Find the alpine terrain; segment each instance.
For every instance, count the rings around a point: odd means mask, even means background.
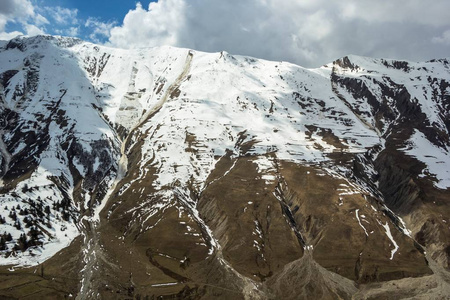
[[[0,41],[0,299],[419,299],[448,299],[450,295],[450,60],[440,59],[421,63],[348,56],[313,70],[288,63],[268,61],[222,53],[207,53],[169,47],[128,50],[109,48],[66,37],[41,36]]]

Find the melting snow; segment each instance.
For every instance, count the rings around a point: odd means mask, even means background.
[[[434,184],[441,189],[445,189],[450,187],[450,167],[449,169],[450,155],[447,151],[434,145],[427,139],[423,133],[415,129],[409,140],[406,147],[401,149],[406,153],[417,158],[419,160],[425,163],[427,167],[424,171],[424,173],[430,173],[436,176],[437,182]]]
[[[154,287],[167,286],[171,286],[179,284],[178,282],[171,282],[173,283],[169,283],[153,284],[150,286]]]
[[[391,255],[390,260],[392,260],[395,254],[399,248],[399,247],[393,238],[392,234],[391,233],[390,228],[387,222],[386,223],[385,225],[381,225],[385,228],[386,232],[386,234],[391,241],[394,247],[393,251],[392,249],[391,251]]]
[[[359,224],[362,229],[363,227],[364,233],[365,231],[366,236],[370,236],[369,235],[366,229],[362,224],[360,220],[358,212],[359,212],[359,209],[356,209],[355,214]],[[364,217],[364,215],[361,215],[361,217]]]
[[[73,179],[68,167],[68,156],[60,147],[71,125],[74,137],[87,154],[95,150],[87,141],[107,141],[115,153],[110,153],[113,160],[118,162],[118,141],[109,123],[119,124],[129,129],[138,121],[141,126],[137,129],[143,136],[142,155],[137,178],[120,190],[121,195],[136,181],[146,176],[151,166],[156,168],[158,178],[152,183],[164,201],[148,209],[140,208],[149,218],[169,205],[170,195],[163,195],[164,189],[178,183],[182,186],[191,183],[199,191],[203,190],[206,180],[214,168],[218,158],[232,150],[233,163],[223,176],[227,175],[237,162],[236,156],[247,154],[258,155],[254,162],[257,166],[260,178],[269,183],[276,181],[274,163],[270,153],[275,152],[278,159],[315,164],[331,160],[327,154],[337,150],[335,146],[328,144],[318,131],[310,132],[306,125],[329,130],[346,147],[345,151],[352,153],[364,153],[370,148],[384,143],[380,139],[380,132],[374,130],[370,107],[362,100],[346,94],[350,103],[367,112],[367,115],[356,115],[347,105],[337,98],[330,81],[331,67],[309,70],[291,64],[256,60],[250,63],[246,57],[196,52],[191,60],[186,61],[189,50],[166,47],[147,49],[123,50],[80,43],[72,47],[63,49],[51,46],[36,50],[30,49],[25,53],[4,50],[0,73],[6,70],[23,70],[23,55],[29,55],[37,51],[46,51],[40,64],[38,89],[33,98],[42,100],[21,108],[21,122],[34,121],[38,113],[47,111],[47,107],[60,99],[60,107],[66,114],[68,125],[65,129],[54,121],[50,122],[50,138],[48,147],[40,158],[40,166],[24,184],[40,189],[28,194],[20,193],[21,185],[16,188],[18,199],[6,194],[0,196],[0,204],[22,203],[20,199],[31,196],[45,198],[47,205],[64,197],[48,177],[59,177],[67,180],[67,193],[71,196],[74,188]],[[450,187],[449,155],[443,150],[432,145],[422,133],[416,131],[410,138],[410,144],[403,150],[427,164],[429,173],[435,174],[438,188]],[[368,66],[353,73],[336,67],[338,71],[362,80],[375,95],[381,95],[379,87],[366,78],[370,73],[366,69],[374,69],[400,79],[437,126],[443,126],[432,101],[426,101],[419,85],[399,70],[387,70],[374,60],[352,57],[355,63]],[[68,244],[79,233],[71,223],[63,233],[55,230],[53,239],[47,239],[42,254],[36,256],[40,261]],[[23,90],[26,85],[26,72],[20,71],[9,82],[11,89]],[[362,193],[361,189],[350,183],[339,188],[340,196]],[[187,192],[177,190],[197,220],[202,222]],[[89,169],[79,156],[72,162],[81,175],[85,176]],[[5,105],[15,110],[17,101],[10,92],[4,99]],[[206,225],[202,223],[211,239],[210,253],[219,246]],[[97,156],[90,166],[94,172],[101,168],[101,160]],[[386,223],[386,232],[395,246],[391,260],[398,249]],[[27,148],[21,143],[16,148],[12,156]],[[13,137],[6,132],[0,140],[6,142]],[[153,110],[157,112],[147,123],[145,117]],[[96,207],[96,220],[105,203]],[[330,175],[341,178],[337,171],[327,170]],[[65,223],[52,220],[54,226],[59,228]],[[109,186],[117,184],[117,180],[106,179]],[[178,97],[170,97],[176,88],[180,91]],[[91,197],[85,192],[86,207]],[[11,263],[12,258],[0,260],[6,264]],[[358,222],[367,234],[356,211]],[[16,263],[30,264],[17,258]],[[101,107],[101,112],[94,110],[92,106]],[[344,200],[339,196],[339,206]],[[4,158],[9,154],[2,150]],[[347,170],[343,168],[338,171],[343,173]]]

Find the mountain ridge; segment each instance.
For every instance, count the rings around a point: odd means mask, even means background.
[[[206,53],[170,47],[124,50],[103,47],[70,38],[36,37],[12,39],[1,50],[2,140],[2,204],[5,232],[13,232],[12,240],[7,242],[2,264],[54,268],[55,253],[77,252],[78,261],[68,267],[78,279],[63,289],[81,299],[107,297],[117,290],[117,298],[132,296],[182,294],[187,297],[207,298],[216,293],[223,297],[266,298],[282,296],[288,274],[305,272],[320,280],[303,283],[312,291],[320,291],[324,297],[348,297],[360,293],[383,295],[390,288],[361,288],[372,283],[421,277],[437,286],[430,293],[448,292],[447,270],[449,266],[448,211],[450,126],[449,62],[445,59],[419,63],[348,56],[316,69],[306,69],[289,63],[260,60],[226,53]],[[131,251],[135,262],[127,261],[123,254]],[[412,293],[407,283],[402,289],[405,294]],[[294,281],[285,290],[295,291]],[[307,288],[298,296],[308,298]],[[325,290],[317,282],[326,282]],[[129,287],[121,290],[126,281]]]

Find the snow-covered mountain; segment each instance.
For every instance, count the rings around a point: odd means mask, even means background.
[[[424,297],[444,297],[450,293],[450,138],[450,63],[445,59],[420,63],[348,56],[316,69],[307,69],[285,62],[274,62],[222,53],[207,53],[169,47],[129,50],[106,48],[71,38],[41,36],[0,42],[0,148],[1,152],[0,227],[0,296],[25,297],[39,293],[42,298],[63,297],[122,299],[166,296],[191,299],[228,298],[262,299]],[[20,285],[13,285],[12,274],[20,278]]]

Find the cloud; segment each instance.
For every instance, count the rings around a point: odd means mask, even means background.
[[[412,22],[417,24],[438,26],[447,25],[449,24],[447,9],[450,7],[447,0],[434,0],[432,5],[422,0],[402,0],[390,1],[386,0],[376,1],[346,0],[348,1],[341,1],[339,9],[343,18],[358,19],[364,20],[369,22],[380,23],[390,22],[395,23],[407,23]]]
[[[61,28],[57,28],[53,30],[55,35],[65,36],[76,37],[80,36],[80,26],[76,27],[75,26],[73,27]]]
[[[58,6],[54,7],[45,7],[43,10],[48,13],[57,24],[65,25],[72,24],[70,25],[75,25],[79,22],[77,17],[78,11],[77,9],[71,9],[65,8]]]
[[[9,40],[14,38],[19,35],[22,35],[23,33],[18,31],[14,31],[12,32],[7,33],[5,32],[0,32],[0,40]]]
[[[58,6],[52,7],[34,5],[32,1],[28,0],[0,0],[0,39],[11,39],[18,35],[23,35],[32,36],[46,34],[56,34],[72,36],[78,36],[80,33],[80,22],[77,9],[70,9]],[[14,31],[6,32],[6,28],[8,24],[14,24]],[[49,20],[53,21],[50,24]]]
[[[19,31],[5,32],[5,28],[8,23],[15,23],[20,24],[22,28],[26,33],[27,35],[31,35],[42,34],[43,32],[42,28],[37,27],[49,23],[47,19],[36,11],[32,3],[28,0],[1,0],[0,5],[0,39],[7,39],[12,38],[23,33]]]
[[[67,31],[67,35],[69,36],[73,36],[75,37],[79,35],[80,28],[78,27],[70,27]]]
[[[34,24],[36,25],[40,25],[49,24],[49,23],[48,19],[43,16],[40,14],[35,14],[34,19]]]
[[[149,4],[147,9],[138,3],[135,9],[129,11],[121,25],[110,29],[109,45],[125,48],[170,45],[212,52],[225,50],[231,53],[246,55],[275,60],[287,60],[307,67],[318,66],[348,54],[416,60],[425,60],[430,58],[447,56],[450,49],[448,34],[444,34],[450,29],[450,19],[448,15],[450,4],[449,0],[435,0],[432,5],[422,0],[384,0],[374,1],[352,0],[286,0],[282,1],[270,0],[161,0]]]
[[[144,47],[160,45],[179,45],[181,38],[179,35],[182,31],[181,27],[185,22],[186,3],[182,0],[167,0],[154,3],[150,3],[148,10],[144,9],[140,3],[137,2],[136,9],[132,10],[125,16],[122,26],[111,28],[110,33],[110,41],[112,45],[125,48],[130,46],[129,42],[132,41],[131,47]]]
[[[37,5],[37,0],[0,0],[0,39],[7,40],[15,37],[18,35],[23,35],[32,36],[46,34],[54,34],[66,36],[81,36],[97,43],[103,43],[108,40],[112,28],[117,25],[116,22],[103,22],[99,19],[91,17],[85,20],[78,17],[78,9],[71,9],[59,6],[55,6]],[[50,3],[50,1],[41,1],[40,4]],[[9,28],[14,30],[8,31]]]
[[[30,24],[27,24],[24,26],[26,31],[26,35],[31,36],[33,36],[45,34],[45,32],[40,28],[34,25]]]
[[[449,46],[450,44],[450,30],[446,30],[448,31],[443,32],[441,36],[433,37],[432,42],[433,40],[433,43],[446,45]]]
[[[91,40],[98,43],[100,42],[106,38],[110,38],[112,29],[116,24],[116,22],[103,22],[97,19],[93,18],[88,18],[84,25],[86,27],[91,29],[89,30],[93,30],[89,36],[90,40]]]
[[[27,0],[2,0],[0,3],[0,16],[7,18],[13,18],[24,19],[35,16],[33,5]]]
[[[159,0],[144,7],[139,3],[125,15],[121,24],[102,20],[95,16],[83,20],[78,17],[78,10],[61,7],[36,6],[37,0],[0,0],[0,39],[8,39],[20,34],[32,35],[46,33],[81,37],[94,42],[122,48],[131,48],[170,45],[210,52],[227,51],[231,53],[273,60],[285,60],[307,67],[316,67],[349,54],[377,57],[417,60],[445,57],[450,53],[450,19],[448,15],[450,4],[449,0],[434,0],[432,5],[422,0],[380,0],[376,1],[360,0],[226,0]]]

